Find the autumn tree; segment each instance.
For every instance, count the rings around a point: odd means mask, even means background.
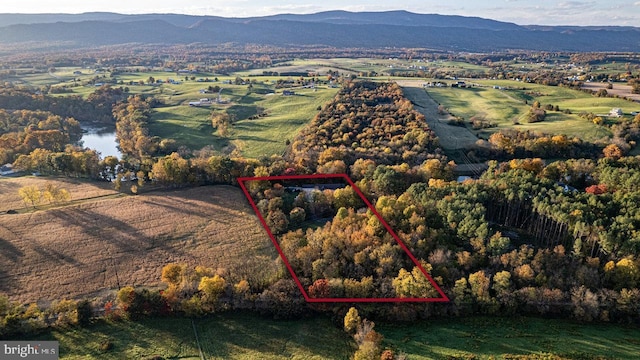
[[[41,201],[42,197],[42,193],[40,189],[36,186],[26,186],[19,189],[18,193],[22,199],[25,205],[30,205],[35,208]]]
[[[198,289],[202,294],[203,301],[209,304],[214,304],[218,299],[225,289],[226,283],[225,279],[218,275],[214,275],[216,276],[210,277],[206,276],[202,277],[198,286]]]
[[[45,189],[42,193],[42,197],[50,203],[55,203],[57,204],[68,201],[71,199],[70,193],[65,189],[60,188],[59,186],[52,183],[48,183],[45,185]]]
[[[265,220],[271,231],[275,234],[280,234],[287,230],[289,225],[289,222],[285,214],[279,209],[275,209],[268,212],[267,216]]]
[[[358,348],[354,355],[354,360],[360,360],[379,359],[382,351],[380,346],[383,339],[382,335],[375,331],[374,328],[375,324],[371,321],[364,319],[361,323],[354,335]]]
[[[354,335],[356,331],[361,324],[362,321],[360,317],[356,308],[351,307],[348,311],[344,318],[344,329],[348,334]]]
[[[231,124],[231,118],[229,114],[225,112],[214,112],[211,117],[211,122],[213,127],[217,129],[219,135],[223,137],[227,136],[229,127]]]
[[[173,263],[164,266],[162,270],[161,280],[171,286],[177,287],[182,280],[183,270],[184,266],[177,264]]]
[[[603,153],[605,157],[611,159],[616,160],[620,159],[623,155],[622,149],[617,145],[615,144],[610,144],[604,148]]]
[[[172,154],[159,159],[153,165],[151,172],[153,180],[169,185],[178,186],[187,184],[192,178],[192,174],[190,170],[190,164],[189,160],[183,158],[177,153],[172,153]]]

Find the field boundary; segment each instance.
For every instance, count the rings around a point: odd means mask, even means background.
[[[280,256],[306,301],[310,303],[367,303],[412,302],[449,302],[448,298],[437,284],[403,242],[387,223],[350,178],[347,174],[315,174],[311,175],[272,176],[260,177],[241,177],[236,179],[267,233]],[[427,279],[435,289],[439,293],[440,297],[434,298],[418,298],[414,297],[406,298],[399,297],[391,298],[316,298],[310,297],[293,269],[275,237],[270,229],[247,188],[244,182],[253,181],[296,180],[310,180],[313,179],[343,179],[354,191],[363,201],[368,208],[378,219],[384,227],[408,256],[414,264]]]

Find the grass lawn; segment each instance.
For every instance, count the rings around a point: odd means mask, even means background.
[[[355,350],[355,344],[345,332],[323,317],[302,320],[278,321],[265,318],[253,314],[227,313],[194,320],[204,357],[209,360],[220,359],[349,359]],[[166,359],[200,359],[191,320],[184,318],[159,318],[133,322],[101,323],[85,329],[77,328],[61,331],[57,330],[42,336],[43,340],[56,340],[60,342],[61,359],[142,359],[160,356]],[[112,343],[112,349],[105,351],[101,350],[101,345],[108,342]]]
[[[553,134],[565,134],[582,138],[588,140],[593,140],[612,134],[606,127],[597,126],[589,121],[582,118],[577,114],[584,112],[590,112],[598,114],[608,114],[611,108],[635,108],[634,104],[621,99],[609,98],[598,98],[580,91],[559,87],[555,87],[504,80],[469,80],[482,86],[470,89],[448,88],[429,88],[428,92],[437,102],[444,105],[454,114],[462,117],[466,120],[474,116],[482,116],[494,123],[497,127],[476,131],[482,136],[486,137],[490,134],[505,128],[515,128],[521,130],[533,130]],[[559,107],[561,112],[547,111],[547,118],[543,122],[531,124],[525,122],[524,117],[533,101],[539,101],[543,107],[548,104]],[[562,113],[566,109],[571,110],[572,114]],[[494,89],[493,86],[501,86],[504,90]],[[514,125],[514,120],[518,121],[520,125]],[[610,118],[608,121],[617,121]]]
[[[292,140],[295,136],[318,112],[317,108],[330,100],[336,94],[338,89],[319,89],[315,92],[309,89],[299,91],[293,96],[283,96],[279,94],[268,96],[262,96],[262,100],[255,101],[249,98],[243,105],[250,108],[256,105],[267,112],[268,116],[253,120],[245,119],[237,121],[231,128],[230,138],[235,146],[241,151],[244,156],[253,158],[275,154],[281,154],[286,148],[285,140]]]
[[[214,129],[211,123],[211,109],[202,107],[193,107],[182,105],[155,108],[152,116],[152,120],[149,125],[149,131],[152,136],[158,136],[162,138],[170,138],[175,140],[180,145],[184,145],[192,149],[199,149],[208,145],[213,145],[217,151],[221,151],[223,147],[228,145],[227,139],[222,138],[214,134]]]
[[[385,337],[384,346],[406,353],[411,360],[419,360],[453,358],[472,358],[468,355],[476,355],[478,359],[502,358],[505,354],[552,354],[571,359],[637,359],[640,352],[640,329],[607,324],[581,324],[563,320],[524,318],[497,318],[478,317],[474,318],[423,321],[409,325],[377,324],[376,329]]]
[[[404,353],[409,360],[446,359],[502,359],[507,355],[539,354],[541,359],[556,359],[552,355],[565,359],[636,359],[640,349],[640,329],[608,324],[580,324],[564,320],[525,318],[499,318],[475,317],[472,318],[423,321],[405,324],[376,323],[376,330],[384,336],[383,348],[393,349],[396,354]],[[253,314],[231,312],[194,320],[205,359],[349,359],[353,354],[356,346],[350,337],[328,319],[320,316],[312,318],[293,320],[273,320]],[[60,342],[61,359],[142,359],[160,356],[166,359],[200,359],[191,320],[184,318],[158,318],[134,322],[99,323],[91,327],[60,330],[38,336],[39,340],[56,340]],[[104,343],[111,343],[111,350],[101,349]]]

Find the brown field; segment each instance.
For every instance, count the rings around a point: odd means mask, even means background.
[[[277,253],[240,190],[230,186],[211,186],[190,189],[151,193],[145,195],[95,199],[64,207],[21,214],[0,214],[0,292],[19,302],[46,301],[65,298],[93,298],[113,295],[113,289],[126,285],[155,287],[161,285],[160,276],[162,267],[169,263],[182,263],[191,266],[199,265],[232,271],[236,277],[251,277],[255,272],[267,277],[278,270]],[[108,189],[86,183],[69,188],[72,193],[103,194]],[[7,182],[0,181],[0,199],[7,194],[5,190],[24,185],[23,179]]]
[[[606,89],[608,94],[615,95],[622,97],[626,97],[631,99],[637,102],[640,102],[640,94],[631,94],[632,87],[630,85],[614,83],[612,89],[607,89],[607,83],[596,83],[590,82],[592,83],[586,83],[581,87],[584,89],[588,89],[592,91],[597,91],[601,89]]]
[[[78,179],[49,177],[0,177],[0,214],[10,210],[18,210],[26,207],[18,193],[19,188],[26,186],[36,186],[42,189],[49,183],[53,184],[69,191],[71,196],[71,201],[75,201],[119,194],[113,188],[112,184],[107,182],[89,182],[85,180]]]

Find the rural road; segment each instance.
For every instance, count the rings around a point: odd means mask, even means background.
[[[464,127],[448,125],[447,122],[452,116],[448,114],[439,114],[438,109],[438,103],[429,96],[422,86],[425,81],[415,80],[396,81],[402,88],[406,97],[414,103],[414,108],[425,116],[428,125],[435,133],[438,136],[441,147],[447,150],[469,149],[475,144],[478,139],[471,131]]]

